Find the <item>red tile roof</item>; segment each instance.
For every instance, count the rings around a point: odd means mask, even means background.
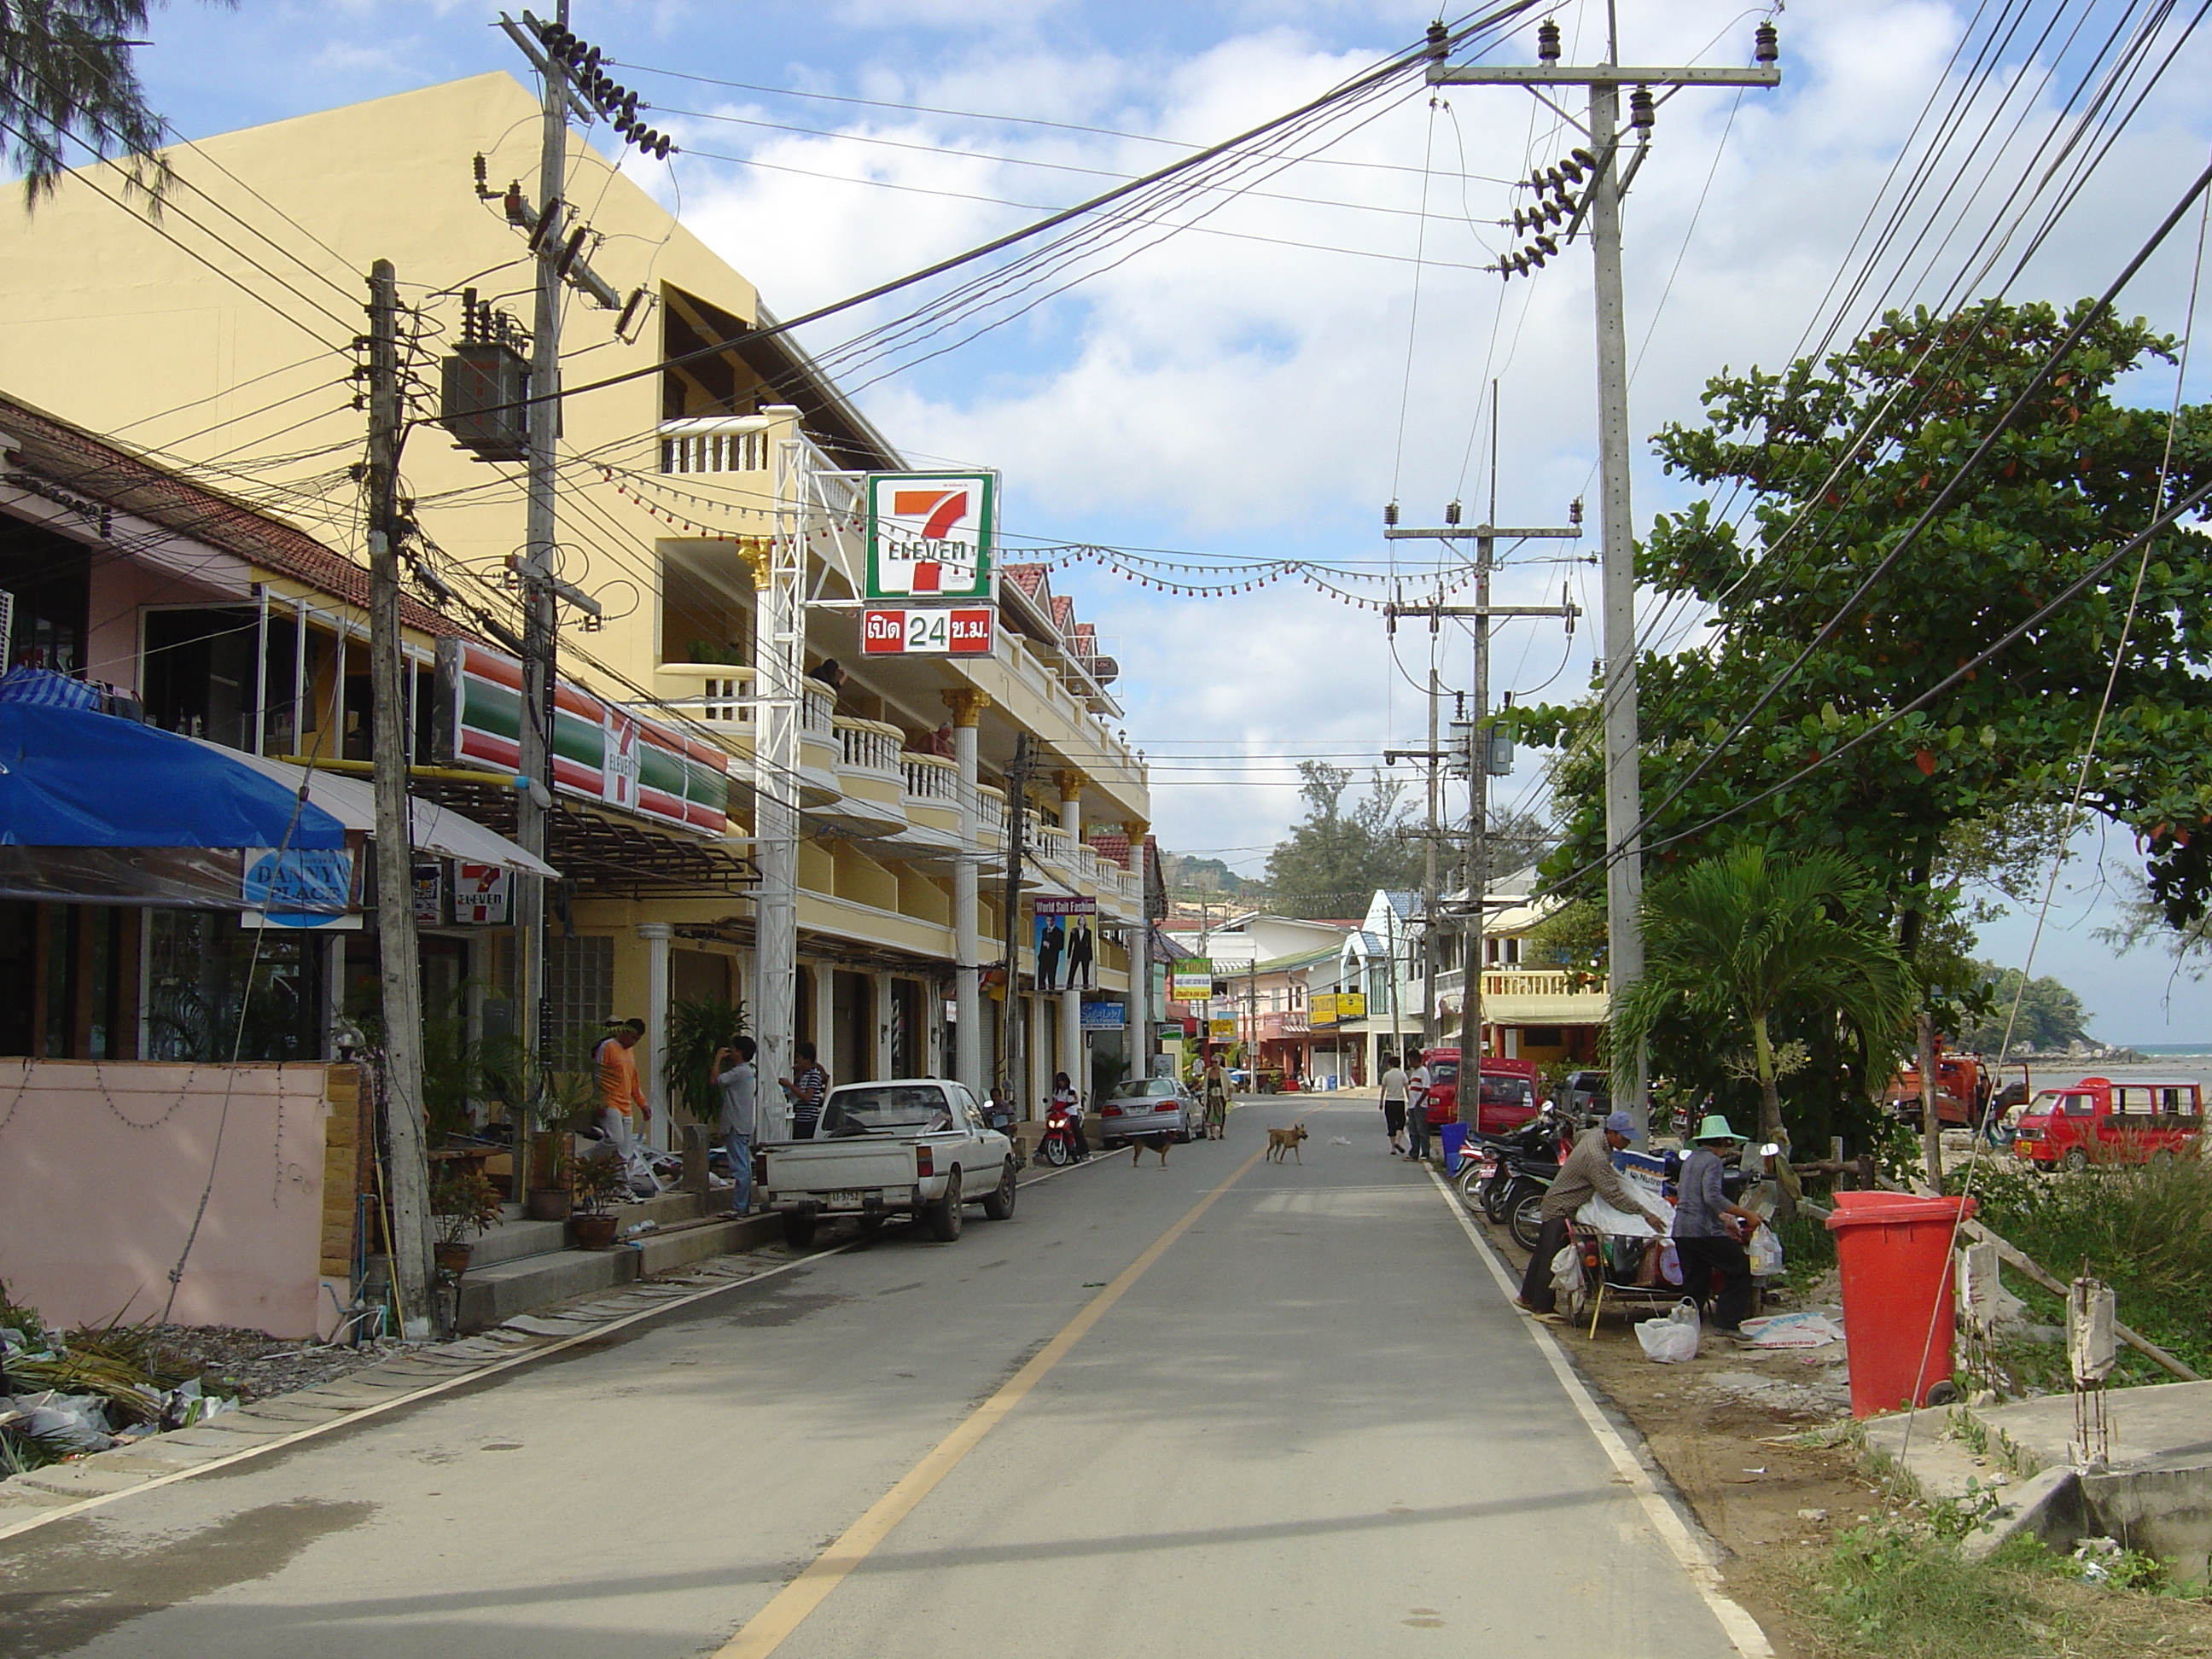
[[[365,610],[369,603],[368,573],[363,566],[296,529],[101,438],[11,398],[0,395],[0,430],[16,441],[15,462],[34,474],[112,507],[177,532]],[[404,625],[433,635],[470,636],[471,632],[414,599],[402,596]]]

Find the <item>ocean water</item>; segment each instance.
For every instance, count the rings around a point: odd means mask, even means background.
[[[2148,1055],[2204,1057],[2212,1058],[2212,1041],[2201,1041],[2197,1042],[2154,1044],[2142,1043],[2121,1045],[2132,1048],[2137,1052]]]

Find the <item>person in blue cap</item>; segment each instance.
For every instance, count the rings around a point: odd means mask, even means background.
[[[1663,1235],[1671,1220],[1662,1206],[1655,1207],[1626,1182],[1612,1164],[1612,1154],[1629,1145],[1638,1135],[1633,1119],[1625,1110],[1610,1114],[1601,1125],[1581,1132],[1541,1205],[1542,1226],[1514,1306],[1539,1317],[1557,1320],[1556,1296],[1552,1281],[1552,1264],[1560,1249],[1567,1243],[1571,1218],[1590,1197],[1600,1196],[1620,1211],[1646,1213]]]
[[[1746,1242],[1762,1218],[1726,1200],[1722,1152],[1742,1143],[1723,1115],[1707,1115],[1692,1139],[1693,1148],[1678,1178],[1674,1238],[1686,1290],[1702,1304],[1711,1300],[1713,1325],[1723,1336],[1739,1342],[1748,1340],[1739,1327],[1752,1308],[1753,1281]],[[1717,1297],[1709,1289],[1716,1274],[1722,1280]]]

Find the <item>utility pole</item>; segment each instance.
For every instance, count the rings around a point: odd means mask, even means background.
[[[410,746],[400,614],[398,471],[402,424],[398,332],[398,304],[394,266],[380,259],[369,276],[369,447],[366,480],[371,592],[370,617],[378,936],[381,991],[384,1097],[390,1158],[392,1270],[405,1334],[419,1339],[430,1334],[431,1219],[422,1101],[422,1024],[417,937],[414,914],[410,784]]]
[[[1489,622],[1494,617],[1559,617],[1571,628],[1580,609],[1565,599],[1557,606],[1499,606],[1490,603],[1490,584],[1497,540],[1577,539],[1583,534],[1579,523],[1565,527],[1499,527],[1489,523],[1468,527],[1449,521],[1443,527],[1419,528],[1385,525],[1385,539],[1429,538],[1476,542],[1476,603],[1470,606],[1395,603],[1384,605],[1385,619],[1393,624],[1401,617],[1426,617],[1433,627],[1443,617],[1461,617],[1473,622],[1473,705],[1465,725],[1469,733],[1464,751],[1470,771],[1470,810],[1466,850],[1468,897],[1462,927],[1464,945],[1459,1043],[1461,1053],[1460,1121],[1472,1127],[1477,1122],[1482,1025],[1480,972],[1486,880],[1486,756],[1479,752],[1486,712]],[[1448,520],[1458,518],[1457,504],[1447,509]]]
[[[1444,42],[1436,37],[1427,82],[1432,86],[1520,85],[1557,112],[1543,88],[1577,86],[1589,89],[1588,150],[1532,176],[1531,186],[1556,192],[1569,220],[1561,236],[1569,240],[1587,223],[1593,251],[1603,562],[1603,714],[1607,866],[1608,987],[1614,1000],[1642,974],[1640,798],[1633,526],[1631,498],[1632,451],[1627,397],[1628,371],[1621,264],[1620,200],[1646,153],[1656,114],[1651,88],[1778,86],[1778,35],[1771,21],[1759,23],[1754,33],[1755,65],[1743,68],[1628,67],[1620,66],[1617,27],[1609,4],[1606,58],[1595,67],[1561,65],[1559,27],[1549,21],[1538,27],[1538,64],[1451,66],[1443,61]],[[1640,1052],[1614,1059],[1616,1097],[1625,1087],[1639,1127],[1646,1109],[1645,1060]],[[1558,249],[1538,219],[1534,228],[1535,252],[1510,254],[1499,268],[1506,276],[1539,268]],[[1620,164],[1620,91],[1631,87],[1630,125],[1638,149],[1625,172]],[[1590,180],[1578,204],[1566,194],[1587,169]]]
[[[541,173],[538,183],[538,221],[534,234],[535,289],[527,438],[526,548],[520,567],[523,620],[523,689],[518,770],[526,781],[517,795],[517,842],[540,860],[548,857],[553,775],[551,761],[556,672],[557,621],[554,588],[556,556],[556,448],[560,423],[560,345],[562,290],[558,229],[565,187],[568,78],[562,58],[549,52],[542,57]],[[545,968],[547,897],[543,878],[519,872],[516,880],[517,955],[515,984],[517,1024],[521,1042],[542,1056],[536,1075],[550,1060],[550,1029]],[[556,19],[562,27],[568,22],[568,0],[558,0]]]

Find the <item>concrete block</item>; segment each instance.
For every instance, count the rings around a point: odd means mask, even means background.
[[[459,1322],[463,1330],[477,1330],[497,1324],[513,1316],[556,1302],[608,1289],[639,1277],[639,1250],[619,1249],[607,1251],[565,1250],[500,1264],[481,1271],[472,1267],[460,1283]]]
[[[2176,1581],[2187,1584],[2203,1584],[2208,1577],[2208,1556],[2212,1556],[2212,1458],[2180,1462],[2085,1472],[2079,1479],[2089,1531],[2117,1539],[2127,1547],[2172,1562]]]
[[[9,1486],[58,1493],[70,1498],[84,1498],[130,1490],[143,1484],[149,1475],[125,1469],[96,1468],[88,1460],[38,1469],[14,1477]]]
[[[2013,1537],[2032,1534],[2053,1547],[2067,1548],[2086,1534],[2081,1485],[2071,1468],[2048,1468],[2005,1490],[2005,1509],[1992,1530],[1971,1535],[1961,1547],[1967,1559],[1982,1559]]]

